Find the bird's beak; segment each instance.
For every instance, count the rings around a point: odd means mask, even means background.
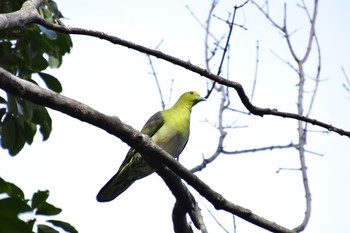
[[[207,99],[203,97],[199,97],[198,102],[206,101]]]

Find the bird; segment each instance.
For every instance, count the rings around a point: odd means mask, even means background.
[[[171,108],[161,111],[156,112],[153,116],[150,117],[140,132],[143,134],[147,135],[160,147],[176,159],[178,157],[185,147],[188,141],[190,133],[190,119],[192,107],[198,103],[207,100],[201,96],[197,91],[188,91],[181,95],[175,104]],[[131,186],[135,181],[145,177],[153,173],[153,170],[136,150],[131,147],[117,172],[102,188],[98,193],[96,198],[98,202],[108,202],[113,200]]]

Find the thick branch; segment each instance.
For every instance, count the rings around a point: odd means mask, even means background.
[[[157,157],[150,154],[147,156],[142,155],[145,159],[163,179],[175,197],[176,201],[173,211],[173,215],[174,231],[177,233],[187,233],[193,232],[191,226],[187,222],[186,218],[186,214],[188,213],[197,229],[200,229],[202,233],[207,233],[206,227],[203,220],[200,210],[195,199],[186,186],[182,183],[180,178],[173,172],[167,167],[162,164],[157,162]]]
[[[186,216],[187,212],[187,209],[182,206],[179,202],[176,202],[173,209],[172,216],[173,221],[174,225],[174,232],[191,233],[193,233],[193,231],[190,225],[188,224]]]
[[[117,117],[113,116],[109,116],[95,110],[84,104],[64,96],[42,88],[29,82],[16,77],[0,67],[0,88],[14,95],[28,100],[40,105],[52,108],[75,118],[93,125],[104,130],[109,133],[119,138],[130,146],[134,148],[138,151],[146,158],[152,159],[155,155],[158,163],[163,163],[195,189],[204,197],[213,204],[216,209],[221,209],[236,215],[248,221],[265,229],[275,232],[294,232],[277,224],[252,213],[249,209],[244,208],[228,201],[221,195],[213,190],[206,184],[180,164],[168,154],[159,147],[148,137],[142,134],[128,125],[124,123]]]
[[[44,0],[31,0],[33,1],[28,1],[24,2],[21,9],[15,12],[4,14],[0,14],[0,30],[6,29],[8,28],[21,27],[29,23],[33,22],[33,20],[39,16],[37,10],[37,9],[40,5],[44,3]]]

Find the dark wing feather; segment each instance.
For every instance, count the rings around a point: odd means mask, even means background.
[[[125,158],[118,171],[104,186],[100,191],[97,196],[97,200],[101,202],[111,201],[112,200],[126,190],[135,180],[130,180],[124,173],[120,173],[121,169],[126,166],[130,166],[127,164],[131,164],[137,160],[141,159],[141,157],[133,156],[137,153],[134,148],[130,148]],[[148,120],[140,132],[151,137],[158,131],[158,129],[162,127],[164,123],[161,112],[157,112]],[[140,175],[143,176],[145,175]]]
[[[141,133],[145,134],[151,137],[158,131],[158,129],[162,127],[164,123],[164,120],[162,116],[162,112],[159,111],[149,118],[149,119],[144,126],[141,131]]]
[[[144,126],[140,132],[151,137],[158,131],[158,129],[162,127],[164,123],[162,116],[160,111],[151,116]],[[136,152],[133,148],[130,148],[121,166],[121,167],[125,164],[129,163],[129,162],[132,157]]]

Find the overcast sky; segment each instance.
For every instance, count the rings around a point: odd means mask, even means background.
[[[174,198],[162,180],[155,174],[137,182],[115,200],[109,203],[98,203],[95,198],[98,191],[116,172],[129,148],[123,142],[101,130],[54,111],[50,111],[53,121],[53,132],[47,142],[42,142],[39,134],[32,146],[27,146],[13,159],[4,151],[0,151],[0,176],[22,188],[29,198],[38,189],[51,191],[48,201],[64,209],[57,219],[69,222],[81,232],[173,232],[171,214]],[[47,71],[60,79],[63,86],[63,94],[86,104],[104,113],[120,117],[122,121],[139,130],[153,113],[161,109],[159,96],[146,55],[95,38],[73,35],[73,51],[66,56],[60,69]],[[206,20],[210,2],[201,0],[161,1],[157,0],[143,1],[85,1],[57,1],[59,8],[65,17],[64,23],[69,26],[80,27],[102,31],[154,49],[163,39],[160,50],[200,66],[204,67],[204,31],[185,7],[187,4],[202,22]],[[299,158],[296,150],[274,151],[237,155],[223,155],[197,175],[215,190],[234,203],[250,209],[256,214],[289,228],[295,227],[302,221],[305,209],[305,202],[300,171],[285,171],[276,174],[278,168],[299,168]],[[285,42],[277,30],[273,28],[252,5],[248,4],[237,16],[236,23],[242,24],[247,30],[235,27],[231,38],[230,78],[241,83],[250,95],[255,69],[256,43],[259,39],[260,51],[259,75],[253,103],[257,106],[275,108],[282,111],[296,112],[297,76],[275,56],[273,52],[290,61]],[[308,135],[307,150],[321,155],[307,153],[306,158],[312,197],[312,210],[310,222],[304,232],[350,232],[350,222],[348,218],[350,188],[350,140],[338,135],[315,132]],[[349,3],[343,0],[336,3],[321,0],[316,27],[322,54],[322,80],[311,117],[350,131],[350,96],[341,85],[345,80],[341,70],[342,65],[350,74],[349,53]],[[297,121],[269,116],[262,117],[235,114],[226,115],[226,122],[249,127],[235,129],[226,140],[226,149],[235,150],[274,145],[283,145],[297,141]],[[214,95],[207,102],[198,104],[193,110],[190,140],[179,161],[190,169],[200,163],[203,156],[208,157],[215,151],[218,133],[206,120],[216,123],[218,96]],[[154,63],[167,106],[172,105],[184,91],[194,90],[206,95],[206,83],[204,78],[183,69],[154,58]],[[229,232],[233,232],[232,216],[222,211],[217,211],[197,193],[193,192],[202,210],[209,232],[224,232],[210,215],[207,207]],[[305,48],[305,33],[308,29],[301,11],[296,11],[296,1],[288,1],[290,28],[295,30],[297,52],[301,53]],[[260,228],[237,218],[237,232],[266,232]],[[234,5],[243,1],[226,1],[215,14],[225,19]],[[280,23],[283,7],[270,5],[270,12]],[[216,18],[214,32],[219,37],[228,30]],[[233,89],[231,93],[233,105],[236,109],[245,110]],[[307,73],[312,76],[315,72],[315,55],[307,65]],[[313,130],[324,130],[317,127],[309,126]],[[172,93],[169,104],[169,91],[172,86]]]

